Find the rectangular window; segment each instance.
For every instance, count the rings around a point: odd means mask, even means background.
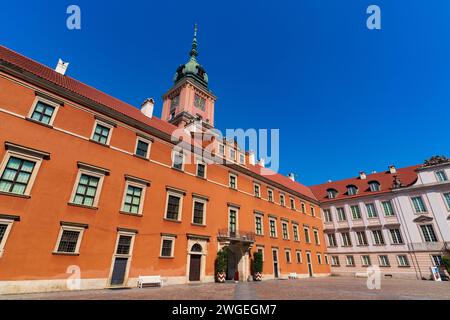
[[[361,219],[361,214],[360,209],[358,205],[353,205],[349,208],[351,208],[351,211],[353,220],[356,220]]]
[[[439,170],[441,171],[436,171],[436,174],[438,182],[443,182],[448,180],[447,176],[444,170]]]
[[[367,214],[368,218],[377,218],[378,216],[375,205],[372,203],[368,203],[367,205],[366,203]]]
[[[412,197],[411,200],[413,204],[413,207],[415,211],[415,213],[426,213],[427,211],[425,205],[421,196],[415,196],[417,197]]]
[[[296,251],[296,256],[297,262],[298,264],[302,263],[302,258],[301,251]]]
[[[116,253],[118,255],[129,255],[130,252],[132,239],[134,237],[127,235],[119,235],[119,239],[117,244]]]
[[[382,230],[374,230],[372,231],[373,235],[374,243],[376,245],[383,245],[385,244],[383,235]]]
[[[340,265],[340,261],[339,256],[331,256],[331,265],[335,267],[339,267]]]
[[[306,214],[306,207],[305,203],[302,202],[301,205],[301,212],[304,214]]]
[[[408,267],[410,266],[409,261],[406,255],[398,255],[397,258],[398,262],[398,266],[401,267]]]
[[[443,265],[442,256],[440,255],[432,255],[431,258],[432,256],[433,265],[437,267],[441,266]]]
[[[347,219],[345,211],[346,210],[342,207],[336,209],[337,211],[338,221],[346,221]]]
[[[148,141],[141,139],[143,138],[139,138],[137,139],[136,148],[135,155],[136,155],[143,158],[148,159],[149,155],[149,148],[150,144]]]
[[[341,233],[342,239],[342,244],[344,247],[348,247],[352,245],[350,235],[348,232],[343,232],[345,233]]]
[[[183,170],[184,162],[184,156],[182,152],[174,152],[173,155],[173,162],[172,167],[178,170]]]
[[[346,257],[346,263],[348,267],[354,267],[355,265],[355,261],[353,256],[349,255],[347,256]]]
[[[285,198],[284,194],[280,194],[280,204],[281,206],[285,206]]]
[[[63,226],[62,232],[60,236],[59,242],[57,250],[58,253],[77,253],[78,251],[78,247],[80,235],[82,231],[78,229],[65,229]]]
[[[27,194],[28,185],[30,181],[33,174],[33,171],[36,165],[36,162],[13,156],[10,156],[7,162],[2,174],[0,178],[0,191],[5,192],[17,194]]]
[[[100,177],[91,175],[84,173],[82,173],[79,178],[79,179],[72,202],[75,204],[89,206],[94,206],[96,201],[95,201],[98,189],[100,182]]]
[[[362,255],[361,258],[362,266],[365,267],[371,266],[371,260],[369,255]]]
[[[257,235],[263,235],[262,218],[263,217],[259,215],[255,215],[255,230]]]
[[[143,187],[138,186],[127,183],[125,197],[124,196],[123,207],[123,211],[128,213],[137,214],[141,214],[142,212],[141,204],[143,193]]]
[[[197,163],[197,176],[202,178],[206,178],[206,165],[203,163],[199,163],[201,162]]]
[[[310,209],[311,216],[313,216],[314,218],[315,214],[315,207],[311,206]]]
[[[193,223],[199,225],[204,225],[205,223],[205,211],[206,205],[205,201],[197,199],[195,199],[193,205]]]
[[[268,194],[268,201],[270,202],[274,202],[273,195],[273,190],[269,189],[267,190]]]
[[[320,245],[320,242],[319,233],[317,229],[315,229],[313,230],[314,240],[316,245]]]
[[[367,240],[366,233],[365,231],[359,231],[357,232],[356,232],[358,244],[358,246],[367,246],[368,244]]]
[[[322,257],[320,253],[317,253],[317,258],[319,266],[321,263],[322,265]]]
[[[295,210],[295,202],[294,198],[290,197],[290,205],[291,209]]]
[[[260,185],[258,184],[254,184],[254,196],[260,198],[261,195],[260,190]]]
[[[110,141],[110,134],[112,130],[112,126],[102,123],[101,123],[97,121],[95,125],[95,128],[92,134],[92,140],[101,144],[108,145]]]
[[[430,224],[426,225],[422,225],[420,226],[423,236],[425,242],[437,242],[438,240],[433,228],[434,227]]]
[[[299,241],[299,239],[298,226],[294,224],[293,227],[294,241]]]
[[[307,243],[311,243],[309,229],[309,227],[304,227],[304,231],[305,241]]]
[[[335,234],[327,234],[328,242],[328,246],[331,247],[337,247],[337,244]]]
[[[219,154],[223,156],[225,155],[225,148],[223,144],[219,144]]]
[[[447,206],[447,210],[448,208],[450,211],[450,193],[446,193],[443,195]]]
[[[382,203],[384,214],[386,217],[393,216],[395,215],[391,202],[392,201],[383,201]]]
[[[288,224],[284,222],[282,222],[282,233],[283,239],[287,240],[289,239],[288,230]]]
[[[13,220],[0,220],[0,258],[3,254],[4,250],[8,236],[14,222]]]
[[[229,187],[233,189],[237,189],[237,176],[233,174],[230,173],[229,176]]]
[[[52,105],[48,103],[46,103],[42,101],[37,101],[30,117],[31,119],[45,124],[50,125],[52,124],[56,108],[57,108],[56,105]]]
[[[269,222],[270,232],[270,236],[274,238],[278,237],[277,236],[276,227],[276,221],[274,219],[270,219]]]
[[[395,244],[403,244],[403,241],[402,236],[400,230],[401,229],[390,229],[391,239],[392,237],[392,243]]]
[[[230,150],[230,159],[234,161],[236,161],[236,150],[232,148],[228,150]]]
[[[235,236],[237,231],[237,211],[234,209],[229,209],[229,228],[230,236]]]
[[[244,165],[245,163],[245,155],[241,153],[240,152],[239,156],[240,161],[239,159],[240,163],[240,164]]]
[[[379,262],[381,267],[389,267],[390,265],[389,259],[387,255],[380,255],[379,258]]]
[[[325,222],[331,222],[333,221],[331,211],[330,209],[325,209],[324,212],[324,218]]]
[[[291,254],[290,250],[286,250],[285,253],[286,257],[286,261],[287,263],[291,263]]]
[[[162,237],[161,250],[161,257],[164,257],[169,258],[173,257],[174,245],[174,238],[168,237]]]

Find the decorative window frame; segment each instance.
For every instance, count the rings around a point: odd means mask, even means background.
[[[264,214],[259,212],[255,212],[254,214],[255,230],[255,234],[258,236],[264,236]],[[261,233],[258,233],[257,230],[257,225],[256,220],[258,216],[261,220]]]
[[[201,158],[196,157],[195,162],[195,175],[200,178],[203,179],[207,179],[207,163],[206,163],[200,159]],[[203,177],[198,174],[198,165],[200,164],[204,165],[204,175]]]
[[[415,195],[411,195],[410,194],[409,199],[414,216],[415,215],[428,214],[429,212],[428,206],[427,205],[422,195],[421,194],[417,194]],[[423,205],[425,209],[425,211],[421,212],[417,212],[415,208],[413,198],[420,198]]]
[[[0,243],[0,258],[2,257],[5,251],[6,243],[12,228],[15,221],[14,219],[10,219],[2,218],[0,215],[0,224],[7,225],[5,232],[2,239]]]
[[[321,243],[320,238],[320,234],[318,229],[317,228],[313,228],[313,234],[315,245],[319,246]]]
[[[75,223],[69,223],[61,222],[61,225],[57,240],[53,251],[53,254],[58,255],[80,255],[79,251],[81,244],[82,239],[85,231],[88,227],[87,225],[83,225]],[[75,231],[79,232],[79,235],[77,241],[76,247],[74,252],[66,252],[58,251],[62,236],[64,231]]]
[[[122,199],[121,204],[121,208],[120,213],[131,215],[142,216],[143,214],[143,210],[145,202],[146,190],[151,184],[150,181],[132,176],[126,175],[125,176],[125,185]],[[124,209],[127,192],[129,186],[138,187],[142,189],[139,206],[139,210],[137,214],[125,211],[125,209]]]
[[[262,189],[261,184],[254,182],[253,185],[253,193],[256,198],[261,198],[262,196]],[[257,187],[258,193],[257,195],[256,189]]]
[[[207,216],[206,212],[207,208],[207,204],[209,200],[207,197],[202,196],[194,194],[193,193],[192,206],[192,217],[191,222],[193,225],[200,226],[206,226],[206,216]],[[194,220],[195,202],[203,203],[203,215],[202,219],[203,223],[201,224],[195,223]]]
[[[42,96],[37,93],[36,92],[36,96],[26,117],[27,120],[50,127],[53,127],[53,124],[60,107],[64,105],[62,102],[56,102]],[[32,115],[34,112],[36,107],[39,102],[43,103],[55,108],[53,113],[48,124],[39,121],[34,119],[32,119]]]
[[[277,219],[273,217],[269,217],[269,236],[272,238],[278,238],[277,221]],[[273,220],[274,225],[275,229],[274,227],[275,234],[273,235],[272,236],[270,225]]]
[[[225,157],[226,153],[226,149],[224,144],[222,143],[218,143],[217,152],[220,156]],[[221,148],[224,151],[222,152],[221,153]]]
[[[315,207],[312,205],[310,205],[310,212],[312,217],[315,217],[316,215],[315,211]]]
[[[285,240],[290,240],[289,227],[289,222],[287,221],[282,220],[281,222],[282,230],[282,239]],[[284,230],[286,230],[287,237],[285,237],[284,232]],[[284,228],[285,226],[285,229]]]
[[[303,202],[301,202],[301,212],[304,214],[306,214],[306,204]]]
[[[306,235],[305,231],[307,231],[308,236],[306,237],[305,235],[305,243],[310,244],[312,243],[311,239],[310,228],[307,226],[303,226],[303,234]]]
[[[296,254],[296,260],[297,264],[302,264],[303,262],[302,251],[300,250],[295,250]],[[299,258],[301,259],[298,259]]]
[[[230,188],[234,190],[238,190],[238,175],[230,172],[228,178],[228,184],[229,188]],[[234,177],[235,179],[235,187],[232,187],[231,184],[231,177]]]
[[[300,242],[300,238],[299,225],[296,223],[292,223],[293,233],[293,240],[296,242]],[[295,232],[295,228],[297,232],[297,237],[296,239]]]
[[[166,259],[174,258],[175,257],[174,255],[175,249],[176,237],[175,235],[161,234],[161,241],[160,245],[159,258]],[[163,256],[162,254],[163,244],[164,240],[170,240],[172,243],[171,248],[171,252],[170,256]]]
[[[405,254],[401,254],[396,256],[398,265],[398,267],[405,268],[411,267],[411,266],[408,256]],[[404,257],[405,259],[406,264],[402,264],[400,261],[400,257]]]
[[[292,264],[292,258],[291,249],[286,249],[284,250],[285,254],[286,262],[288,264]],[[289,260],[288,258],[289,256]]]
[[[18,194],[10,192],[1,192],[2,194],[6,194],[16,196],[21,196],[30,197],[32,188],[34,184],[39,170],[43,160],[50,160],[50,155],[49,153],[26,147],[22,146],[9,142],[5,142],[5,146],[6,152],[0,165],[0,176],[3,175],[5,169],[11,157],[21,158],[20,159],[34,162],[35,164],[26,188],[23,194]]]
[[[372,262],[371,264],[371,259],[370,255],[366,254],[362,254],[364,255],[361,255],[361,266],[363,267],[367,267],[371,266]],[[368,257],[368,263],[365,262],[364,257]]]
[[[174,148],[171,153],[171,168],[177,170],[181,171],[185,171],[186,157],[186,156],[183,150],[178,148]],[[175,167],[175,156],[176,154],[180,154],[182,156],[182,160],[181,169]]]
[[[289,201],[290,209],[292,210],[296,210],[296,207],[295,198],[291,196],[289,196]]]
[[[144,137],[139,135],[137,135],[133,154],[138,157],[141,158],[149,160],[150,158],[151,149],[153,141],[153,139]],[[142,156],[137,154],[137,148],[139,141],[144,142],[148,144],[148,148],[147,153],[143,158]]]
[[[447,182],[449,179],[447,174],[445,170],[443,169],[438,169],[440,170],[435,170],[434,172],[436,179],[437,182],[440,183]],[[443,172],[444,176],[446,179],[444,180],[440,180],[438,174],[438,172]]]
[[[111,283],[114,267],[116,257],[117,258],[126,258],[127,260],[127,265],[125,270],[124,285],[128,282],[130,266],[131,266],[132,257],[134,248],[135,236],[136,238],[137,231],[119,228],[117,228],[117,235],[111,262],[110,272],[107,283],[109,284]],[[121,235],[126,236],[131,236],[130,246],[129,253],[127,254],[117,254],[117,249],[120,237]]]
[[[434,223],[430,221],[429,222],[419,223],[417,223],[417,228],[423,243],[434,243],[439,242],[441,241],[440,237],[436,231],[436,228]],[[426,226],[427,225],[431,225],[431,227],[436,238],[436,241],[432,241],[428,242],[426,241],[425,236],[423,232],[422,226]]]
[[[447,202],[446,198],[445,197],[445,196],[447,193],[450,197],[450,192],[445,192],[441,193],[442,198],[444,203],[444,205],[448,212],[449,210],[450,212],[450,202]]]
[[[246,164],[245,154],[241,152],[239,154],[239,164],[244,165]]]
[[[164,219],[168,221],[180,222],[182,221],[183,203],[184,197],[187,193],[183,190],[178,189],[166,186],[166,201],[164,215]],[[180,199],[178,211],[178,219],[172,219],[167,217],[167,213],[169,200],[169,196],[173,196],[181,198]]]
[[[239,215],[240,207],[230,204],[228,204],[227,224],[227,228],[230,229],[230,223],[231,211],[235,211],[236,216],[235,218],[236,222],[235,227],[236,232],[240,231],[239,230]]]
[[[386,254],[382,254],[384,255],[378,255],[379,266],[381,267],[388,268],[386,267],[391,267],[391,262],[390,264],[389,256]],[[382,257],[386,257],[386,260],[387,264],[383,264],[382,261],[383,261]]]
[[[104,181],[104,178],[110,174],[110,170],[80,162],[77,162],[78,170],[74,185],[71,193],[70,198],[68,203],[71,205],[84,207],[91,208],[97,208]],[[93,205],[89,206],[82,204],[77,204],[74,202],[76,191],[78,187],[80,179],[82,174],[93,176],[99,178],[99,181],[94,199]]]
[[[267,188],[267,198],[268,202],[274,203],[274,190],[270,188]]]
[[[286,207],[286,195],[283,193],[281,193],[279,194],[280,204],[282,207]]]
[[[90,137],[90,141],[94,142],[95,143],[103,145],[110,146],[110,144],[114,127],[117,126],[112,123],[96,118],[94,122],[94,124]],[[104,144],[98,141],[94,140],[95,128],[96,130],[97,125],[100,125],[106,127],[110,129],[106,143]]]

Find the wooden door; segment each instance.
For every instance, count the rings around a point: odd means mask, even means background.
[[[189,281],[200,281],[201,261],[201,255],[190,255],[190,266],[189,277]]]

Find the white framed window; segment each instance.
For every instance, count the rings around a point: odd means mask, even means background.
[[[294,241],[297,241],[298,243],[299,239],[299,233],[298,226],[297,224],[293,224],[293,229]]]
[[[219,143],[218,146],[219,154],[222,156],[226,155],[225,154],[225,146],[223,144]]]
[[[342,246],[347,247],[353,246],[352,245],[351,238],[349,233],[348,232],[345,232],[341,233],[342,242]]]
[[[438,182],[443,182],[448,180],[447,176],[444,170],[439,170],[435,172],[437,179]]]
[[[342,207],[336,208],[337,212],[338,221],[346,221],[347,219],[345,211],[346,210]]]
[[[314,228],[313,231],[314,240],[316,245],[320,245],[320,241],[319,232],[318,230]]]
[[[239,212],[239,208],[233,206],[229,206],[228,209],[228,219],[229,235],[230,237],[234,237],[238,231],[239,225],[239,221],[238,216]]]
[[[151,141],[142,137],[138,136],[136,139],[135,151],[135,155],[142,158],[147,159],[149,159],[150,152],[151,146]]]
[[[329,259],[327,254],[324,254],[325,262],[326,265],[329,265]]]
[[[196,170],[196,174],[198,177],[206,179],[207,169],[207,165],[203,162],[198,159],[197,158]]]
[[[424,225],[420,225],[420,228],[422,232],[424,242],[438,242],[438,239],[434,230],[434,228],[432,224],[428,224]]]
[[[167,191],[166,202],[165,219],[175,221],[181,221],[182,217],[183,197],[184,199],[185,192],[182,191],[174,188],[166,188]]]
[[[84,231],[86,227],[75,226],[76,224],[72,225],[68,224],[62,224],[60,230],[54,251],[54,253],[59,254],[72,254],[76,255],[79,254],[79,250]]]
[[[230,148],[229,151],[229,156],[232,161],[236,161],[236,150],[234,148]]]
[[[262,197],[261,196],[261,186],[259,184],[255,183],[253,184],[254,190],[254,196],[258,198]]]
[[[377,214],[376,208],[374,203],[368,203],[366,204],[367,216],[369,218],[377,218],[378,216],[378,212]]]
[[[332,214],[330,209],[325,209],[323,210],[324,214],[324,218],[325,222],[331,222],[333,221]]]
[[[328,243],[328,247],[337,247],[337,243],[335,234],[333,233],[329,233],[328,235],[327,233]]]
[[[310,208],[310,212],[312,217],[313,216],[314,218],[315,214],[315,207],[311,205]]]
[[[411,200],[415,213],[419,214],[423,213],[426,213],[427,211],[425,204],[421,196],[414,196],[416,197],[411,197]]]
[[[302,262],[302,252],[300,250],[296,250],[296,260],[298,264],[301,264]]]
[[[172,153],[172,168],[182,171],[184,171],[184,163],[185,157],[183,151],[177,150],[173,150]]]
[[[288,223],[283,221],[282,222],[282,236],[284,240],[289,240]]]
[[[442,265],[443,265],[442,256],[440,255],[431,255],[432,260],[433,264],[433,266],[438,267]]]
[[[396,228],[395,229],[391,229],[389,230],[391,235],[392,244],[402,244],[404,243],[403,240],[400,229]]]
[[[97,119],[95,121],[93,130],[91,134],[91,140],[98,143],[105,145],[109,145],[110,143],[111,138],[113,129],[113,125]]]
[[[384,245],[385,243],[383,235],[382,230],[378,229],[379,230],[372,230],[373,237],[374,241],[374,245]]]
[[[406,255],[399,255],[397,256],[398,266],[401,267],[408,267],[410,266],[408,258]]]
[[[361,215],[360,209],[358,205],[353,205],[351,206],[350,207],[351,211],[353,220],[358,220],[362,218]]]
[[[373,181],[369,182],[369,185],[370,191],[375,192],[380,191],[380,183],[376,181]]]
[[[390,266],[390,262],[388,256],[386,255],[381,255],[377,258],[379,258],[379,262],[381,267],[388,267]]]
[[[290,208],[294,210],[295,210],[295,199],[292,197],[289,198],[290,202]]]
[[[386,201],[383,201],[382,203],[384,214],[387,217],[396,215],[395,214],[392,204],[390,200]]]
[[[307,243],[311,243],[310,234],[309,227],[305,226],[304,225],[304,230],[305,242]]]
[[[353,256],[351,255],[347,255],[346,258],[346,265],[349,267],[354,267],[355,265],[355,261]]]
[[[339,267],[340,265],[340,261],[339,256],[337,256],[333,255],[332,257],[331,255],[331,265],[335,267]]]
[[[276,223],[276,219],[272,218],[269,218],[269,225],[270,237],[275,238],[277,238],[277,232]]]
[[[0,258],[1,258],[5,250],[6,243],[11,230],[14,222],[14,220],[0,218]]]
[[[172,258],[174,257],[175,237],[173,236],[166,235],[162,235],[161,238],[161,244],[160,257],[163,258]]]
[[[279,198],[280,196],[280,204],[281,206],[285,206],[286,205],[285,202],[285,195],[281,193],[280,192]]]
[[[319,265],[322,264],[322,255],[319,253],[317,253],[317,260]]]
[[[239,160],[240,164],[245,165],[245,155],[242,153],[240,153],[239,156]]]
[[[290,264],[291,262],[291,251],[288,249],[285,250],[286,262]]]
[[[42,123],[46,125],[52,126],[59,108],[61,105],[58,103],[51,101],[37,95],[28,114],[27,118],[37,122]]]
[[[71,196],[70,204],[97,208],[104,179],[105,175],[109,175],[109,170],[90,165],[84,163],[78,162],[79,169]]]
[[[357,239],[358,246],[367,246],[368,244],[367,238],[366,236],[366,232],[364,231],[356,231]]]
[[[268,188],[267,190],[268,196],[268,201],[270,202],[274,202],[273,191],[273,190]]]
[[[306,207],[305,203],[301,202],[301,212],[304,214],[306,214]]]
[[[260,214],[255,214],[255,231],[256,235],[260,235],[260,236],[264,234],[263,221],[263,216]]]
[[[445,202],[448,210],[450,210],[450,193],[445,193],[443,194],[444,200]]]
[[[196,225],[200,225],[205,226],[206,224],[206,212],[207,204],[208,200],[205,198],[201,198],[197,196],[193,197],[192,218],[192,223]]]
[[[130,176],[125,175],[125,186],[121,210],[123,213],[127,213],[131,214],[142,215],[143,211],[146,189],[150,184],[149,182],[143,179],[137,178]]]
[[[371,260],[369,255],[362,255],[361,258],[361,262],[363,267],[366,267],[371,266]]]
[[[237,189],[237,175],[233,174],[234,173],[229,173],[229,187],[233,189]]]

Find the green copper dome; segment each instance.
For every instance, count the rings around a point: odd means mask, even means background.
[[[196,58],[198,54],[197,47],[197,25],[195,25],[194,32],[194,37],[191,50],[189,56],[190,54],[190,60],[185,64],[178,67],[175,75],[173,79],[175,83],[186,77],[190,77],[196,80],[206,87],[208,86],[208,76],[205,69],[198,62]]]

